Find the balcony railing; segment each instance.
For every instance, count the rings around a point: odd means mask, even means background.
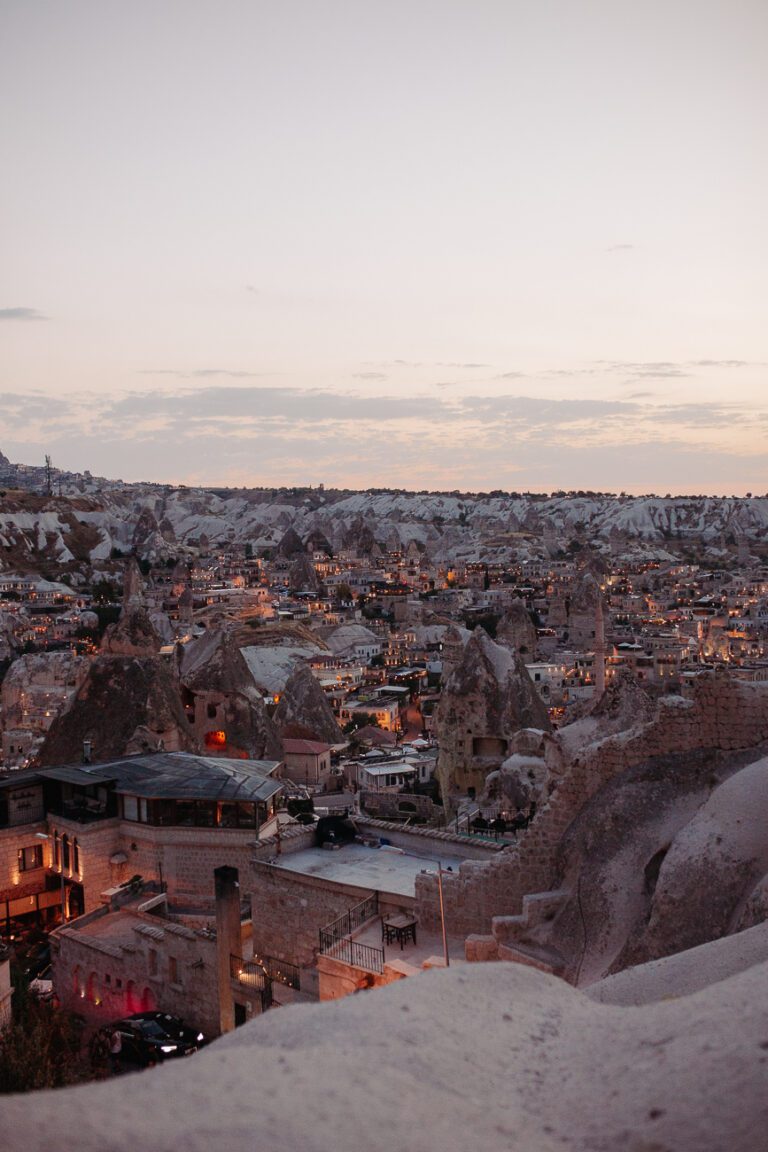
[[[296,965],[268,956],[262,956],[254,953],[253,961],[262,965],[271,981],[281,983],[298,991],[301,987],[300,980],[300,970]]]
[[[246,988],[259,993],[262,1001],[262,1006],[264,1010],[272,1004],[272,982],[264,967],[256,961],[247,960],[235,955],[230,955],[230,975]]]
[[[320,929],[320,953],[342,962],[367,971],[379,974],[383,973],[384,959],[384,950],[362,944],[350,939],[338,940],[327,934],[326,930]]]
[[[373,893],[370,897],[356,905],[336,920],[319,931],[319,953],[370,972],[383,973],[384,950],[361,944],[351,939],[352,934],[365,923],[378,915],[378,893]]]
[[[338,940],[350,936],[367,921],[378,915],[378,893],[374,892],[367,898],[354,906],[336,920],[327,925],[322,931]]]

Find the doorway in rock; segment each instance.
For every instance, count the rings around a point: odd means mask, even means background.
[[[234,1004],[234,1017],[235,1027],[239,1027],[245,1023],[247,1019],[246,1005],[236,1002]]]

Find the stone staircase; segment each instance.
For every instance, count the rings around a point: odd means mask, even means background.
[[[492,934],[488,936],[474,935],[468,936],[465,942],[465,955],[467,960],[477,962],[496,960],[521,963],[555,975],[562,975],[564,970],[564,960],[561,954],[546,942],[546,927],[554,918],[570,897],[570,891],[563,889],[524,895],[521,914],[496,916],[492,917]]]

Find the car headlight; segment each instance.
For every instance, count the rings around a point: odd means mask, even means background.
[[[201,1043],[204,1039],[204,1035],[201,1031],[197,1036],[197,1041]]]
[[[177,1045],[161,1045],[161,1051],[166,1054],[174,1052],[177,1050]]]

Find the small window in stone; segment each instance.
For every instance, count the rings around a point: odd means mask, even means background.
[[[115,988],[117,989],[121,989],[122,987],[122,982],[121,978],[116,978],[115,983]]]
[[[178,966],[177,959],[173,956],[169,956],[168,960],[169,966],[169,981],[173,984],[178,984]]]
[[[149,949],[148,956],[148,966],[150,975],[156,975],[158,968],[158,955],[156,949]]]
[[[217,706],[212,703],[208,703],[207,708],[207,714],[208,718],[215,718],[217,713]]]
[[[20,848],[18,851],[18,866],[19,872],[26,872],[37,868],[42,867],[43,861],[42,845],[36,845],[26,848]]]

